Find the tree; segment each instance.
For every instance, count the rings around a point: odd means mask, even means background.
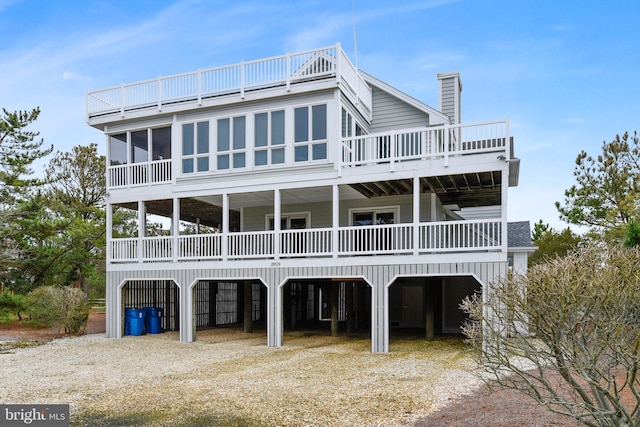
[[[88,303],[84,301],[84,293],[79,289],[63,286],[64,287],[42,286],[28,294],[24,302],[24,304],[32,320],[42,323],[55,328],[66,333],[79,333],[83,332],[87,322],[89,314],[89,308]]]
[[[477,357],[489,379],[501,386],[525,393],[553,412],[566,415],[589,426],[640,426],[640,297],[640,249],[610,245],[591,245],[530,268],[526,276],[515,275],[492,284],[483,304],[478,296],[464,300],[462,307],[472,319],[463,327],[469,343],[480,350]]]
[[[640,216],[640,179],[640,141],[636,132],[631,136],[626,132],[621,136],[617,135],[612,142],[603,142],[602,153],[595,158],[583,151],[577,156],[574,172],[577,182],[565,192],[565,203],[556,202],[556,206],[560,213],[562,219],[572,224],[587,226],[600,235],[620,240],[624,234],[626,225],[631,219]]]
[[[51,256],[45,256],[61,266],[61,270],[66,276],[61,283],[67,284],[78,282],[89,297],[88,279],[98,266],[105,263],[105,227],[106,217],[105,213],[106,185],[104,171],[105,157],[98,155],[96,143],[85,146],[77,146],[67,153],[57,152],[45,170],[50,180],[47,193],[48,207],[54,214],[54,221],[62,220],[59,232],[49,238],[55,242],[56,249]]]
[[[30,213],[28,201],[28,197],[34,189],[43,184],[42,180],[30,177],[33,173],[31,166],[37,160],[46,156],[53,150],[52,146],[48,148],[44,147],[44,139],[37,139],[40,133],[26,129],[36,121],[40,113],[40,109],[36,108],[30,111],[19,111],[11,112],[3,108],[0,117],[0,236],[0,284],[11,286],[10,276],[14,275],[29,255],[21,250],[19,230],[15,227],[15,223]]]
[[[534,224],[534,229],[532,235],[534,245],[539,248],[528,258],[529,266],[531,266],[557,256],[566,256],[572,250],[576,249],[582,240],[581,236],[575,233],[568,227],[562,231],[558,232],[547,224],[544,224],[541,219],[538,223]]]

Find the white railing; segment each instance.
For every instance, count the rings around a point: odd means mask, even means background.
[[[260,231],[258,232],[248,232],[230,233],[228,236],[228,249],[230,258],[271,258],[274,254],[274,231]]]
[[[110,243],[110,261],[115,263],[126,262],[144,262],[206,260],[300,258],[367,255],[404,255],[455,252],[477,252],[500,251],[503,247],[502,219],[460,221],[418,223],[417,242],[414,236],[414,224],[402,224],[342,227],[337,229],[326,229],[282,230],[277,241],[275,231],[238,232],[192,235],[113,239]],[[338,245],[335,249],[332,243],[335,232],[337,235]]]
[[[307,229],[303,230],[285,230],[281,231],[281,245],[280,247],[281,255],[285,257],[301,257],[324,256],[330,256],[332,253],[332,229]]]
[[[439,223],[428,223],[419,225],[419,233],[420,251],[440,251],[438,252],[466,250],[472,248],[479,250],[488,249],[499,249],[502,244],[502,224],[501,220],[488,221],[484,220],[472,220],[470,221],[454,221]]]
[[[289,87],[292,82],[335,76],[340,74],[338,67],[338,53],[342,51],[339,45],[293,54],[289,54],[275,57],[165,77],[88,92],[87,97],[87,112],[88,118],[119,111],[123,117],[126,111],[149,107],[154,107],[161,111],[163,105],[188,100],[195,100],[201,103],[203,98],[234,93],[239,93],[244,96],[245,91],[282,85]],[[342,77],[350,86],[359,90],[366,85],[361,77],[348,71],[350,75]],[[366,99],[364,92],[361,99]]]
[[[222,256],[222,234],[199,234],[197,235],[182,235],[178,237],[178,259],[187,260],[197,260],[220,259]]]
[[[413,249],[413,226],[410,224],[398,224],[381,226],[376,225],[368,226],[356,226],[340,228],[338,232],[339,234],[339,254],[344,255],[383,254],[392,254],[411,253]]]
[[[423,160],[431,158],[444,158],[446,165],[450,156],[477,154],[491,152],[505,152],[508,158],[510,145],[509,130],[509,124],[508,119],[503,121],[450,125],[408,129],[357,136],[342,139],[340,158],[344,167],[363,166],[361,165],[388,163],[393,167],[394,163],[411,160]]]
[[[108,188],[126,187],[130,186],[156,184],[170,183],[172,179],[171,168],[171,159],[164,160],[129,164],[112,166],[108,166]]]

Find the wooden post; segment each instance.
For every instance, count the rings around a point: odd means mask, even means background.
[[[334,282],[330,284],[331,288],[330,293],[331,317],[331,337],[338,337],[338,304],[339,290],[340,282]]]
[[[426,334],[425,339],[428,341],[434,341],[435,331],[434,294],[432,286],[427,282],[425,286],[425,318]]]
[[[248,281],[244,281],[244,332],[249,333],[253,332],[252,313],[252,282]]]
[[[353,309],[354,284],[350,282],[346,282],[345,285],[346,286],[345,293],[345,298],[346,320],[346,332],[349,333],[353,332],[354,329],[353,324],[354,324],[353,319],[354,310]]]

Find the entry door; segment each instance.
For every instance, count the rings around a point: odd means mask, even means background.
[[[423,314],[423,300],[424,286],[403,286],[403,295],[402,293],[403,304],[402,319],[403,327],[410,328],[421,328],[425,327],[425,322]]]

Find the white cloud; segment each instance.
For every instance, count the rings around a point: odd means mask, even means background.
[[[62,75],[63,80],[84,81],[88,81],[91,79],[87,76],[84,76],[76,72],[69,72],[65,71]]]

